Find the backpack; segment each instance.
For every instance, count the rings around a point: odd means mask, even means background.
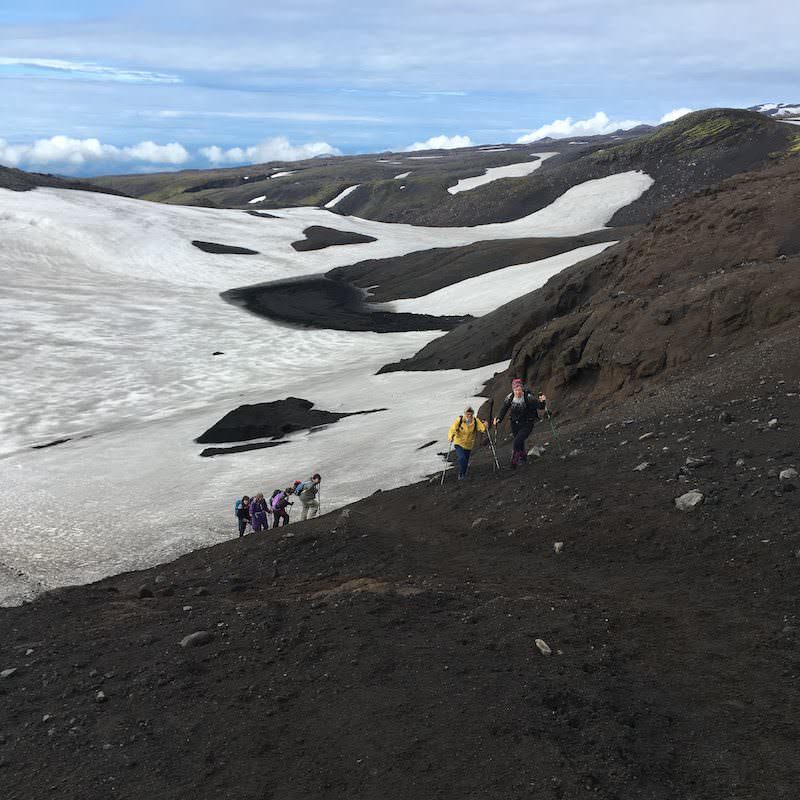
[[[457,432],[461,429],[463,421],[463,415],[460,415],[459,418],[458,426],[457,427]],[[477,431],[477,417],[473,417],[473,429]]]
[[[240,498],[235,501],[235,515],[238,519],[238,511],[242,504],[242,499]]]
[[[298,496],[300,495],[306,483],[302,482],[297,485],[294,490],[294,494]]]
[[[275,490],[272,495],[270,499],[270,507],[274,510],[280,510],[283,506],[279,505],[285,498],[284,490]]]

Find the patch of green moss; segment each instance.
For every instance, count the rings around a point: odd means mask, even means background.
[[[800,154],[800,134],[799,134],[792,137],[788,151],[791,154]]]

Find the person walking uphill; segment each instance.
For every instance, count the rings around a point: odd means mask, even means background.
[[[318,497],[320,489],[321,476],[316,472],[310,479],[298,485],[295,489],[295,494],[299,497],[302,507],[301,520],[306,520],[308,517],[313,518],[319,513],[320,503]]]
[[[457,418],[450,428],[448,436],[449,440],[453,445],[459,462],[458,480],[465,478],[467,471],[472,450],[475,444],[479,432],[484,433],[487,429],[485,423],[474,416],[474,412],[471,407],[467,407],[462,415]]]
[[[513,436],[511,467],[514,468],[518,465],[527,461],[526,441],[539,417],[538,412],[547,408],[547,398],[542,392],[536,398],[530,390],[524,388],[522,379],[516,378],[512,380],[512,391],[506,398],[499,414],[493,421],[494,425],[499,425],[510,410],[510,420]]]

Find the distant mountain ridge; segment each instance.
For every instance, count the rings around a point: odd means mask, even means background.
[[[758,112],[774,118],[778,118],[789,117],[793,118],[797,117],[800,118],[800,103],[766,103],[764,104],[749,107],[747,110]]]

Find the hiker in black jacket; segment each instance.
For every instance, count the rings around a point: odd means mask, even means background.
[[[495,425],[500,424],[509,411],[513,438],[511,467],[515,468],[519,463],[525,463],[527,459],[526,446],[526,441],[539,417],[538,412],[547,408],[547,399],[545,395],[540,393],[537,398],[530,390],[524,388],[522,380],[515,377],[512,382],[512,391],[506,398],[499,414],[494,420]]]

